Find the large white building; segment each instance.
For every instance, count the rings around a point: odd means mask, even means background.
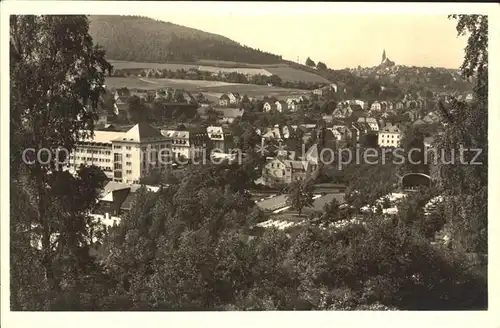
[[[139,123],[126,132],[104,131],[94,131],[94,137],[83,140],[77,143],[74,151],[70,154],[69,169],[76,169],[82,165],[92,166],[93,165],[102,169],[109,178],[116,182],[131,183],[139,183],[140,179],[148,174],[150,170],[157,167],[162,168],[166,167],[169,163],[171,144],[171,139],[162,135],[159,131],[144,123]]]
[[[389,125],[382,128],[379,132],[378,139],[378,143],[380,147],[400,147],[401,143],[401,140],[402,136],[401,131],[397,126],[393,125]]]

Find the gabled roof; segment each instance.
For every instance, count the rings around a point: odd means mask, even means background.
[[[130,96],[130,90],[126,89],[117,89],[116,91],[116,95],[118,95],[120,97],[126,97]]]
[[[397,126],[393,125],[387,125],[389,126],[385,126],[380,132],[385,133],[400,133],[401,131]]]
[[[142,122],[137,124],[127,131],[123,136],[113,140],[114,141],[128,141],[141,142],[157,140],[165,139],[161,132],[153,128],[147,123]]]
[[[288,160],[284,160],[283,162],[287,168],[290,168],[295,171],[305,171],[305,169],[304,165],[302,161]]]

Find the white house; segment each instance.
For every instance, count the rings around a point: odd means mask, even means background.
[[[268,112],[270,112],[272,109],[272,104],[269,102],[265,102],[263,105],[263,111]]]
[[[377,101],[376,101],[372,103],[370,109],[373,111],[381,111],[381,104]]]
[[[388,125],[379,131],[378,139],[378,143],[380,147],[400,147],[402,134],[401,135],[401,130],[396,126],[392,125]]]

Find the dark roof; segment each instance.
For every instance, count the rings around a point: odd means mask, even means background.
[[[363,111],[362,107],[358,104],[351,104],[350,106],[353,111]]]

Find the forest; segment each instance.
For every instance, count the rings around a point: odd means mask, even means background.
[[[273,64],[282,62],[281,56],[276,55],[242,45],[225,37],[178,25],[138,16],[90,16],[90,27],[89,31],[95,43],[100,44],[106,52],[108,58],[116,60],[144,62],[165,62],[170,61],[195,62],[199,59],[243,62],[254,64]]]

